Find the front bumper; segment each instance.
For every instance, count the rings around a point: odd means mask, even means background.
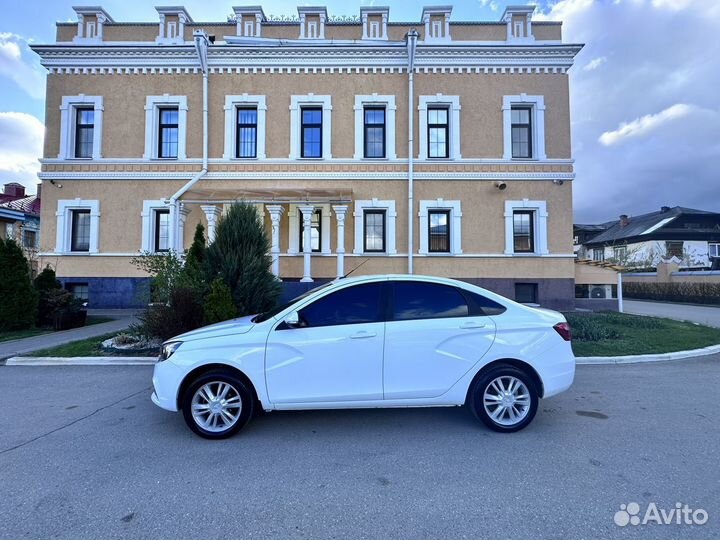
[[[170,360],[166,360],[155,364],[152,381],[154,391],[151,396],[153,403],[166,410],[175,412],[178,411],[178,392],[185,374],[184,370]]]

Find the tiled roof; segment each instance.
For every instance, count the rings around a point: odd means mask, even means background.
[[[22,212],[27,214],[40,215],[41,204],[41,200],[34,195],[3,202],[0,202],[0,207]]]

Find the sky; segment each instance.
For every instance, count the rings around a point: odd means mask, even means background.
[[[621,214],[636,215],[676,205],[720,212],[720,102],[717,97],[720,86],[720,0],[538,0],[535,19],[563,20],[563,38],[567,42],[586,44],[570,73],[573,154],[577,179],[573,182],[575,222],[590,223],[615,219]],[[55,22],[76,20],[71,7],[78,0],[0,0],[0,152],[0,182],[17,181],[34,188],[42,149],[44,110],[45,73],[28,44],[54,42]],[[423,2],[389,0],[350,2],[346,0],[311,1],[309,5],[325,4],[330,15],[358,15],[360,5],[389,5],[391,21],[419,21]],[[454,0],[453,20],[498,20],[506,4],[522,4],[523,0]],[[97,0],[117,21],[156,21],[154,5],[166,3],[134,0]],[[218,21],[230,14],[232,5],[244,2],[188,0],[181,2],[196,21]],[[263,5],[266,15],[294,15],[298,6],[309,2],[278,0],[246,2]]]

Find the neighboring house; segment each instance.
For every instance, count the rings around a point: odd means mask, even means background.
[[[39,185],[37,195],[26,196],[24,185],[16,183],[9,183],[4,185],[3,193],[0,193],[0,238],[12,238],[22,246],[30,257],[31,263],[33,263],[33,271],[37,270],[35,257],[40,245],[40,214],[41,210],[40,187]]]
[[[562,43],[561,22],[533,21],[534,6],[509,6],[499,21],[450,21],[452,6],[425,7],[417,23],[389,21],[389,8],[363,6],[357,19],[329,17],[324,7],[298,7],[298,18],[267,19],[261,7],[235,7],[235,20],[196,24],[183,7],[161,7],[155,23],[116,23],[101,7],[77,7],[77,23],[57,23],[57,43],[31,46],[48,70],[44,158],[40,177],[45,185],[43,235],[57,240],[44,256],[52,259],[62,282],[87,287],[91,306],[123,307],[135,304],[148,278],[129,262],[140,251],[186,250],[197,223],[205,224],[210,240],[228,204],[241,199],[257,205],[271,237],[272,269],[290,293],[340,276],[363,264],[355,274],[412,273],[448,276],[479,284],[519,300],[568,310],[574,303],[574,257],[571,234],[573,162],[571,151],[568,71],[582,45]],[[411,160],[408,155],[410,121],[414,127]]]
[[[634,216],[621,215],[619,220],[597,225],[575,225],[576,249],[579,259],[591,259],[595,261],[611,261],[626,267],[655,267],[661,260],[675,256],[681,261],[680,268],[697,269],[717,267],[720,262],[720,213],[711,212],[680,207],[662,207],[660,211]]]

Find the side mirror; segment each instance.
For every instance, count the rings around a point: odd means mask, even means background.
[[[291,328],[297,328],[300,324],[300,319],[299,315],[297,311],[294,311],[288,314],[284,320],[284,322],[287,326]]]

